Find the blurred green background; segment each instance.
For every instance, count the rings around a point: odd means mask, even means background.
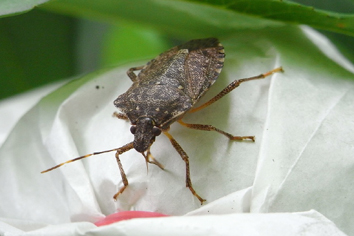
[[[192,37],[205,36],[197,31],[194,36],[193,31],[199,27],[205,31],[203,24],[199,22],[188,25],[188,18],[185,23],[181,18],[176,20],[187,26],[185,34],[182,27],[174,27],[174,21],[165,22],[166,17],[175,17],[168,13],[156,10],[156,6],[152,5],[152,9],[145,8],[141,10],[148,13],[151,9],[151,14],[144,15],[140,13],[141,19],[131,20],[122,13],[122,18],[118,12],[116,18],[105,9],[93,13],[89,10],[81,11],[70,5],[70,1],[57,1],[47,3],[25,13],[20,12],[15,15],[8,15],[4,14],[0,21],[0,100],[34,88],[40,86],[97,70],[101,68],[115,66],[128,62],[150,59],[182,40],[186,40]],[[354,13],[354,1],[346,0],[297,0],[296,2],[319,9],[340,13]],[[347,58],[354,62],[354,40],[351,34],[340,34],[332,31],[323,31],[338,47]],[[207,1],[216,8],[220,8],[219,1]],[[219,36],[223,34],[222,28],[220,32],[215,30],[210,32],[214,36]],[[203,13],[207,20],[209,9],[205,8]],[[161,26],[150,22],[157,22],[160,16]],[[196,15],[195,19],[202,21],[195,10]],[[255,24],[247,20],[243,27],[247,28],[246,23]],[[144,18],[151,23],[145,25]],[[169,4],[176,1],[165,1]],[[225,15],[226,20],[231,16]],[[234,9],[241,6],[235,5]],[[137,18],[133,14],[132,19]],[[201,8],[205,7],[201,4]],[[194,14],[192,10],[190,14]]]

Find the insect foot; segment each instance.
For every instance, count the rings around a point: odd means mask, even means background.
[[[115,200],[123,193],[129,183],[120,160],[120,155],[132,149],[142,154],[147,163],[151,163],[164,168],[151,154],[150,149],[156,138],[162,133],[167,136],[171,144],[185,163],[186,185],[194,196],[203,204],[206,200],[201,197],[195,190],[192,184],[190,173],[189,157],[168,131],[171,124],[177,121],[182,125],[188,128],[207,131],[214,131],[224,135],[231,140],[242,141],[247,140],[255,142],[254,136],[235,136],[208,124],[188,124],[182,121],[183,116],[188,112],[196,112],[211,105],[229,93],[243,82],[265,78],[275,73],[284,71],[280,67],[257,76],[233,81],[217,95],[199,107],[194,108],[195,105],[217,79],[223,68],[225,55],[223,45],[215,38],[193,40],[172,48],[156,57],[145,65],[131,68],[126,73],[133,83],[129,89],[114,101],[114,105],[119,109],[120,113],[115,112],[113,116],[117,118],[130,121],[131,125],[130,131],[134,137],[133,141],[119,148],[94,153],[75,158],[55,166],[42,172],[43,173],[53,170],[65,164],[91,156],[114,151],[124,186],[113,196]]]

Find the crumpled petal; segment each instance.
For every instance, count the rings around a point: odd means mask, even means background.
[[[122,184],[114,153],[102,154],[69,164],[44,174],[40,172],[62,162],[89,153],[121,147],[132,140],[129,123],[112,117],[114,111],[113,100],[129,88],[131,82],[125,74],[128,66],[89,75],[71,82],[45,97],[21,118],[0,149],[0,233],[11,235],[44,235],[51,234],[80,235],[86,233],[101,235],[116,233],[122,235],[165,235],[188,235],[248,235],[257,234],[288,235],[336,235],[353,234],[352,213],[354,209],[353,195],[354,173],[353,145],[354,141],[354,112],[353,65],[347,61],[329,44],[331,55],[323,53],[322,37],[307,28],[299,29],[289,27],[237,33],[232,37],[222,40],[226,53],[225,66],[218,80],[202,100],[206,101],[234,80],[260,74],[280,66],[284,68],[285,72],[276,74],[267,79],[245,83],[215,104],[196,113],[186,115],[184,121],[190,123],[210,124],[235,135],[256,135],[256,142],[232,142],[218,133],[193,130],[174,124],[169,131],[190,157],[191,177],[195,191],[208,201],[202,206],[185,185],[185,164],[164,135],[158,137],[151,150],[153,156],[166,167],[164,172],[155,165],[150,165],[147,172],[143,156],[133,150],[123,154],[121,159],[130,184],[116,202],[112,198]],[[105,216],[116,212],[132,210],[157,212],[177,217],[129,220],[97,228],[93,223]]]

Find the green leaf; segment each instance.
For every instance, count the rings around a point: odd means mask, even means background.
[[[28,11],[41,4],[48,1],[49,0],[25,0],[27,1],[21,0],[1,0],[0,3],[0,17],[2,17],[17,14],[22,13]]]
[[[193,2],[200,2],[204,3],[207,2],[212,5],[231,10],[238,13],[250,15],[257,17],[290,23],[295,24],[306,24],[315,28],[322,29],[354,36],[354,14],[343,14],[327,11],[316,9],[312,7],[299,4],[287,1],[277,0],[253,0],[249,1],[237,0],[190,0]]]
[[[284,25],[284,23],[240,14],[227,10],[208,5],[183,1],[175,1],[155,0],[151,1],[141,0],[105,0],[101,1],[91,0],[64,0],[60,1],[53,1],[42,6],[46,9],[49,9],[71,15],[99,19],[114,23],[125,21],[138,23],[147,26],[153,27],[170,35],[189,38],[198,37],[204,37],[231,34],[238,29],[258,29],[270,26],[277,26]]]
[[[111,27],[105,35],[102,45],[101,66],[105,67],[124,63],[125,62],[134,61],[142,59],[149,59],[153,58],[160,53],[170,46],[165,38],[159,33],[155,31],[149,30],[142,27],[138,27],[130,25],[125,25],[123,26]]]
[[[37,10],[22,15],[18,15],[13,17],[0,19],[0,77],[2,85],[0,89],[0,98],[2,98],[57,80],[72,76],[75,64],[72,51],[73,27],[74,20],[67,17]]]
[[[92,0],[64,0],[60,1],[54,1],[44,5],[45,8],[63,12],[69,14],[107,20],[111,22],[117,22],[117,20],[126,20],[146,24],[175,35],[194,36],[220,35],[231,34],[236,30],[245,29],[258,29],[266,27],[283,25],[284,23],[299,24],[306,24],[316,28],[350,35],[354,35],[354,14],[343,14],[315,9],[310,7],[287,1],[273,0],[251,0],[247,1],[233,0],[211,0],[207,1],[203,0],[177,1],[155,0],[151,1],[141,0],[132,0],[128,1],[124,0],[104,0],[100,1]]]

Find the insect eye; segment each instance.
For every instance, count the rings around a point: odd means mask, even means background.
[[[154,137],[155,136],[159,136],[161,134],[161,130],[158,128],[154,127],[153,130]]]
[[[134,125],[130,127],[130,132],[133,134],[137,133],[136,132],[136,126]]]

